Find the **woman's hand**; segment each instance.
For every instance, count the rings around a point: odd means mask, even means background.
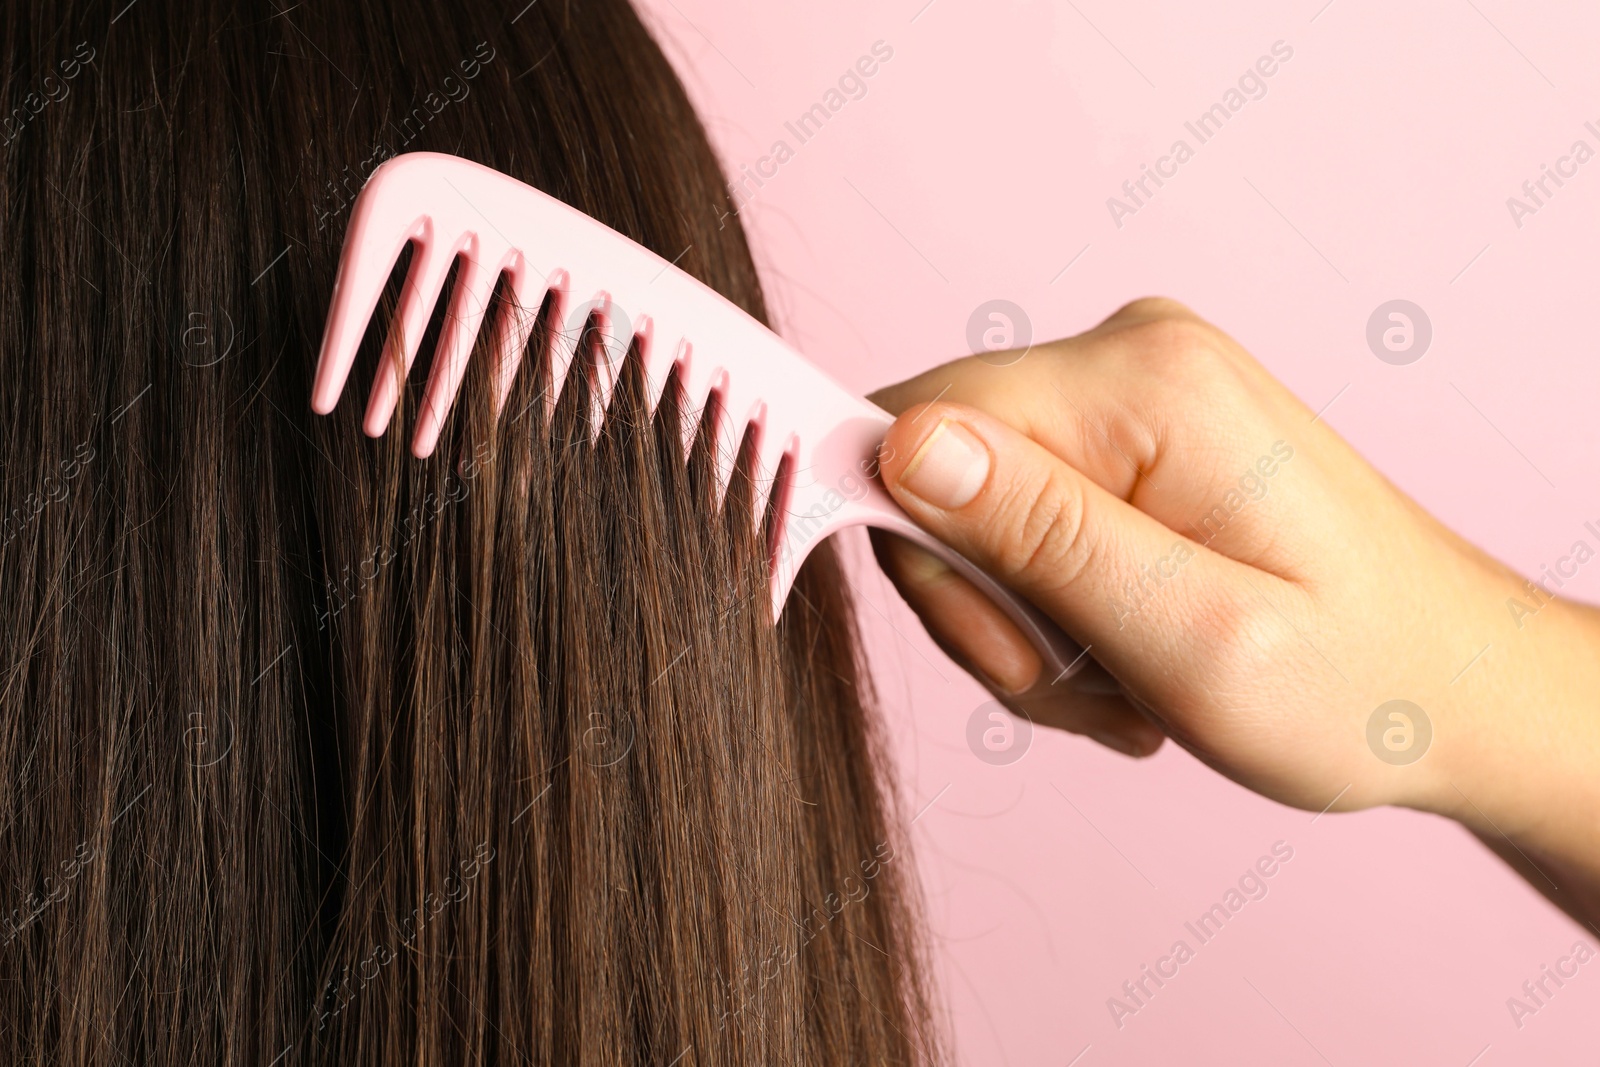
[[[886,439],[881,477],[917,522],[1033,601],[1083,644],[1120,686],[1120,695],[1039,679],[1040,661],[1008,619],[949,569],[903,541],[880,538],[878,551],[892,579],[941,645],[1001,692],[1030,693],[1025,710],[1035,721],[1083,733],[1123,752],[1148,755],[1167,734],[1222,773],[1269,797],[1313,811],[1397,803],[1456,817],[1501,849],[1600,887],[1600,616],[1530,584],[1439,524],[1373,469],[1230,338],[1175,302],[1151,299],[1132,303],[1086,334],[1028,350],[960,360],[878,393],[874,400],[900,416]]]

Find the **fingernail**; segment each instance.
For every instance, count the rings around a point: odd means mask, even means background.
[[[1130,740],[1114,733],[1095,731],[1089,731],[1088,736],[1099,744],[1129,756],[1138,756],[1142,750]]]
[[[927,586],[942,578],[952,570],[949,566],[930,552],[910,542],[902,541],[895,545],[894,551],[900,575],[904,579],[919,586]]]
[[[971,501],[983,486],[989,471],[989,453],[983,442],[958,423],[943,418],[918,450],[899,479],[899,484],[906,490],[932,505],[947,510],[959,509]]]
[[[993,692],[1012,698],[1018,697],[1033,689],[1039,679],[1040,671],[1006,661],[999,670],[987,670],[979,668],[970,668]]]

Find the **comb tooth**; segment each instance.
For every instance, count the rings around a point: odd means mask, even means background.
[[[792,561],[792,548],[788,543],[792,493],[790,489],[799,452],[798,438],[793,434],[779,435],[775,433],[769,436],[774,443],[780,442],[779,452],[789,463],[788,469],[784,471],[782,458],[773,480],[770,500],[763,503],[771,508],[772,522],[769,547],[771,570],[776,587],[784,569]]]
[[[642,314],[633,319],[633,343],[637,345],[641,369],[643,373],[645,389],[646,418],[653,417],[655,405],[655,385],[654,381],[659,360],[655,336],[655,321],[647,314]]]
[[[762,383],[748,374],[736,375],[730,383],[726,395],[729,414],[734,419],[732,448],[738,450],[747,431],[753,435],[750,471],[757,523],[770,490],[785,444],[783,427],[771,425],[769,407],[762,394]]]
[[[756,498],[755,521],[759,525],[766,505],[776,485],[776,477],[788,441],[780,428],[772,423],[767,405],[759,400],[751,416],[751,422],[757,429],[753,476],[755,481]]]
[[[652,372],[649,376],[648,383],[650,397],[649,406],[651,417],[655,416],[666,393],[666,386],[677,368],[680,388],[690,360],[690,344],[680,337],[668,345],[666,338],[655,334],[655,327],[652,323],[652,351],[657,354],[651,356]]]
[[[772,529],[771,567],[774,619],[779,617],[798,568],[797,559],[799,553],[792,539],[793,495],[790,489],[795,479],[799,457],[779,485],[774,504],[774,521]]]
[[[714,406],[708,400],[707,415],[715,420],[709,427],[714,457],[714,504],[717,511],[722,509],[736,463],[744,427],[743,422],[736,418],[736,410],[732,405],[732,389],[729,375],[726,370],[717,367],[710,391],[718,396]]]
[[[752,525],[758,529],[766,496],[768,479],[764,476],[760,463],[762,443],[767,434],[765,423],[765,405],[758,402],[742,423],[735,422],[734,447],[740,449],[746,436],[751,440],[751,464],[748,472],[751,483],[751,503]]]
[[[625,311],[618,306],[606,292],[599,292],[592,300],[599,336],[599,358],[596,373],[595,406],[590,423],[592,440],[597,439],[602,428],[616,384],[620,377],[621,369],[634,335],[632,324]]]
[[[722,369],[702,352],[694,352],[686,345],[686,351],[690,351],[692,358],[688,359],[683,377],[684,398],[687,410],[697,421],[705,412],[709,396],[717,382]]]
[[[528,344],[546,288],[546,280],[538,275],[518,253],[506,266],[510,279],[510,300],[497,359],[494,392],[494,411],[497,416],[503,411]]]
[[[413,441],[413,454],[422,459],[432,453],[445,419],[457,396],[473,346],[487,312],[493,284],[497,276],[483,265],[477,240],[473,237],[462,250],[463,261],[447,313]]]
[[[367,326],[374,312],[401,248],[410,240],[425,241],[431,227],[425,217],[399,236],[388,256],[370,253],[360,242],[362,233],[352,234],[361,254],[343,256],[335,284],[314,381],[312,407],[319,414],[330,413],[341,395]],[[366,228],[359,222],[351,228],[360,227],[363,233]]]
[[[636,333],[640,340],[641,363],[644,374],[646,412],[649,418],[654,418],[665,391],[666,384],[683,342],[680,338],[661,332],[655,319],[648,315],[642,315],[635,321]]]
[[[364,431],[371,437],[381,436],[385,432],[397,402],[401,382],[412,367],[444,281],[454,260],[454,251],[429,233],[420,239],[403,289],[399,307],[386,341],[364,421]],[[402,354],[401,371],[396,373],[393,360],[397,351]]]
[[[748,376],[733,376],[724,370],[721,374],[719,388],[722,398],[725,419],[719,429],[722,435],[719,458],[725,461],[725,471],[719,463],[720,478],[718,504],[722,503],[730,486],[747,432],[754,431],[754,446],[759,449],[761,434],[761,423],[765,409]],[[760,468],[753,468],[751,474],[758,503],[762,490]]]
[[[696,361],[691,341],[682,340],[676,349],[671,370],[675,370],[680,407],[680,432],[682,436],[682,459],[686,464],[698,427],[700,410],[690,398],[689,383]]]
[[[762,432],[758,445],[757,462],[764,493],[770,494],[784,457],[791,449],[794,442],[793,434],[787,432],[786,428],[775,424],[764,402],[760,406],[759,415],[762,425]]]
[[[544,393],[544,421],[547,426],[553,417],[554,409],[564,388],[567,375],[575,355],[582,323],[574,330],[568,328],[567,318],[571,308],[572,279],[565,270],[559,269],[550,275],[549,288],[553,301],[550,319],[550,341],[549,350],[550,372],[549,384]]]
[[[667,368],[662,360],[655,334],[655,322],[648,314],[633,319],[631,326],[632,334],[629,347],[637,347],[644,388],[645,420],[653,420],[661,386],[656,379],[664,379]],[[626,348],[622,358],[626,359]]]

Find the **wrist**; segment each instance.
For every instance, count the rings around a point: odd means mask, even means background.
[[[1600,866],[1600,702],[1600,611],[1567,601],[1552,601],[1522,627],[1508,625],[1489,647],[1475,673],[1454,681],[1450,688],[1465,689],[1449,707],[1438,741],[1438,754],[1426,796],[1414,806],[1455,819],[1485,839],[1503,839],[1522,849],[1552,856],[1587,856]]]

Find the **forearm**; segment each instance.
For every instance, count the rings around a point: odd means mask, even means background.
[[[1538,619],[1512,637],[1507,637],[1483,684],[1470,741],[1451,746],[1429,809],[1456,818],[1542,893],[1590,929],[1600,928],[1600,610],[1557,600],[1543,607]]]
[[[1572,866],[1570,862],[1535,851],[1530,853],[1497,832],[1483,833],[1474,831],[1480,840],[1535,888],[1579,923],[1600,934],[1600,879],[1591,863],[1583,867]]]

